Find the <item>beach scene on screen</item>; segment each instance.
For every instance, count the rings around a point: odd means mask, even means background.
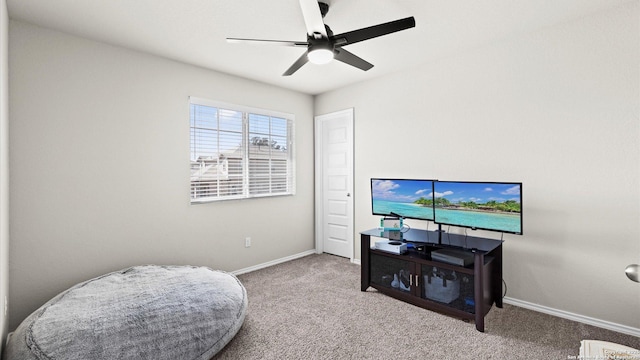
[[[433,207],[432,189],[433,184],[431,180],[411,180],[371,179],[373,215],[389,215],[393,213],[409,218],[428,220],[434,220]]]
[[[521,208],[521,184],[495,183],[435,182],[434,187],[435,222],[439,223],[514,233],[522,233]]]

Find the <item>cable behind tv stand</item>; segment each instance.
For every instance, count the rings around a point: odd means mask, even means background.
[[[502,240],[490,239],[451,234],[443,238],[442,231],[429,231],[412,229],[402,234],[403,241],[413,245],[413,249],[402,254],[398,254],[373,248],[372,238],[381,241],[389,238],[389,234],[376,228],[361,232],[361,292],[371,287],[384,294],[420,307],[436,311],[466,320],[474,320],[478,331],[484,332],[484,318],[494,304],[502,309]],[[465,266],[433,259],[430,253],[445,249],[444,253],[454,253],[460,251],[473,257],[472,264]]]

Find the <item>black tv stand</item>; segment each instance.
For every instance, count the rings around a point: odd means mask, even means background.
[[[389,296],[421,307],[468,320],[474,320],[478,331],[484,332],[484,318],[495,302],[497,308],[502,308],[502,240],[491,239],[452,234],[447,234],[447,242],[443,245],[442,230],[430,231],[411,229],[401,234],[403,242],[414,243],[414,248],[402,255],[375,249],[371,240],[372,236],[382,240],[389,238],[388,234],[378,228],[361,232],[361,292],[371,287]],[[473,256],[473,264],[462,266],[436,260],[431,258],[431,252],[441,249],[453,249],[467,251]],[[400,286],[397,277],[409,278],[410,287]],[[451,287],[446,288],[447,280]]]

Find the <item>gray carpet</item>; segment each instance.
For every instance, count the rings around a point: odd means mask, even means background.
[[[492,308],[485,321],[485,333],[476,332],[473,322],[468,322],[410,305],[381,294],[371,288],[365,292],[360,292],[360,266],[352,264],[344,258],[324,254],[310,256],[238,276],[248,292],[249,305],[244,324],[236,336],[214,359],[446,359],[567,359],[578,355],[581,339],[594,339],[614,342],[640,349],[640,338],[614,332],[505,304],[504,309]]]

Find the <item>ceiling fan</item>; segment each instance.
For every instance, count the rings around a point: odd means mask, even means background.
[[[307,51],[299,58],[284,72],[283,76],[290,76],[309,61],[318,64],[328,63],[334,58],[340,61],[365,71],[371,69],[374,65],[342,48],[347,45],[415,27],[415,17],[410,17],[339,34],[335,36],[329,27],[322,21],[329,9],[329,4],[315,0],[299,0],[307,30],[307,41],[290,41],[232,38],[226,38],[229,43],[240,43],[263,44],[299,47],[306,47]]]

